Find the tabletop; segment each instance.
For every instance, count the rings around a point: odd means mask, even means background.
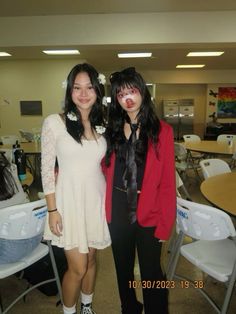
[[[205,198],[211,203],[221,209],[232,215],[236,216],[236,172],[230,172],[232,173],[227,173],[214,176],[211,177],[202,182],[200,189]]]
[[[40,154],[41,152],[41,143],[35,142],[21,142],[20,144],[20,148],[24,150],[25,154]],[[12,149],[12,145],[0,145],[0,149],[2,150],[7,149]]]
[[[185,142],[184,145],[185,146],[187,150],[202,152],[216,154],[218,154],[233,155],[233,154],[236,150],[236,145],[235,141],[231,147],[230,147],[227,142],[223,142],[211,141],[201,140],[203,141],[195,142]]]

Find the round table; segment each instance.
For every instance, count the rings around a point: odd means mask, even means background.
[[[236,172],[230,172],[232,173],[227,173],[214,176],[209,178],[202,182],[200,189],[202,193],[208,201],[217,207],[225,211],[231,215],[236,216]]]
[[[20,149],[23,149],[26,155],[27,154],[40,154],[41,152],[41,143],[39,142],[20,142]],[[5,149],[12,149],[12,145],[0,145],[0,148],[3,152],[4,150]]]
[[[216,154],[233,155],[233,154],[236,150],[236,145],[235,141],[231,147],[230,147],[227,142],[208,141],[204,140],[202,141],[196,142],[198,141],[186,142],[184,144],[185,148],[188,150],[207,153],[214,154]]]

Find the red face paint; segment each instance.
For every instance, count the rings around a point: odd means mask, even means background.
[[[133,99],[129,98],[126,98],[126,104],[128,108],[132,108],[133,105],[134,107],[134,103]]]

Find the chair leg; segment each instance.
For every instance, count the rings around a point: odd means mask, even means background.
[[[176,246],[177,238],[175,234],[173,238],[172,238],[168,249],[169,253],[169,258],[166,268],[166,270],[167,278],[169,273],[172,268],[173,261],[176,253]]]
[[[1,293],[0,295],[0,314],[4,311],[3,310],[2,302]]]
[[[226,314],[227,312],[230,301],[234,287],[235,283],[236,275],[236,262],[235,262],[232,274],[231,275],[228,285],[226,294],[225,296],[223,305],[221,310],[221,314]]]
[[[54,255],[51,243],[51,241],[47,241],[47,244],[49,248],[49,252],[52,265],[54,274],[55,277],[58,290],[59,296],[61,303],[63,302],[62,293],[61,284],[58,271],[57,268]]]
[[[196,175],[196,179],[197,177],[200,183],[202,180],[199,174],[195,164],[194,161],[194,159],[192,155],[190,150],[189,149],[187,156],[187,161],[191,166],[191,167],[195,173]]]
[[[184,234],[180,231],[178,236],[176,240],[174,245],[173,252],[171,252],[170,259],[168,263],[166,274],[167,274],[167,278],[168,280],[172,280],[174,276],[176,268],[180,254],[180,246],[182,245],[184,237]]]

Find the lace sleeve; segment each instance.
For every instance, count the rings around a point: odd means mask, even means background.
[[[50,126],[49,120],[47,119],[46,118],[43,124],[41,138],[41,171],[43,190],[45,195],[50,194],[55,192],[55,175],[54,170],[55,166],[56,154],[55,148],[56,142],[54,134]]]

